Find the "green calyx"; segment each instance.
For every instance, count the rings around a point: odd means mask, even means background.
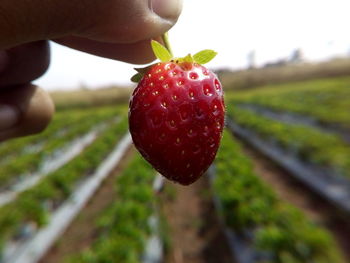
[[[171,60],[173,57],[169,50],[161,44],[158,42],[154,40],[151,40],[151,43],[152,49],[155,55],[159,60],[163,62],[167,62]]]
[[[151,40],[152,49],[156,57],[162,62],[172,62],[179,63],[186,62],[195,63],[203,65],[211,61],[218,53],[209,49],[203,50],[193,55],[189,54],[185,57],[175,58],[172,54],[169,43],[167,34],[168,33],[164,34],[162,39],[165,44],[165,46],[155,40]],[[156,63],[143,68],[134,68],[137,72],[131,79],[131,81],[138,83],[146,72],[156,64]]]

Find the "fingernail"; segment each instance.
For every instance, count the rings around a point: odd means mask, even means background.
[[[8,64],[9,58],[6,51],[0,51],[0,73],[5,70],[5,69]]]
[[[12,127],[17,123],[19,119],[19,114],[20,116],[18,109],[8,105],[0,105],[0,131],[5,130]]]
[[[150,9],[159,16],[166,19],[170,19],[177,18],[179,15],[182,9],[182,0],[150,0]]]

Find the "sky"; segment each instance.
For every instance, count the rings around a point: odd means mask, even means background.
[[[183,11],[177,23],[169,32],[171,45],[175,56],[184,56],[189,53],[193,54],[203,49],[212,49],[218,52],[217,57],[207,66],[214,69],[222,68],[239,69],[246,68],[248,64],[247,56],[250,51],[255,50],[255,58],[257,66],[283,58],[288,58],[295,49],[300,48],[306,60],[311,61],[318,61],[340,56],[350,56],[350,36],[349,32],[350,22],[350,0],[184,0]],[[129,80],[134,73],[133,69],[134,65],[108,59],[101,58],[54,44],[52,44],[52,61],[48,72],[34,83],[48,90],[61,90],[78,88],[82,86],[93,88],[114,84],[131,84]]]

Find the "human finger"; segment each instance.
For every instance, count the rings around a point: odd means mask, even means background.
[[[1,87],[5,87],[12,86],[20,84],[28,83],[42,75],[47,69],[49,65],[50,59],[50,54],[49,45],[47,41],[38,41],[18,46],[5,50],[0,51],[0,93],[1,91]]]
[[[1,34],[0,43],[0,49],[5,49],[25,43],[47,39],[54,39],[67,36],[76,36],[102,42],[115,43],[135,43],[140,41],[158,36],[167,31],[173,26],[181,12],[181,0],[77,0],[73,1],[69,0],[56,0],[46,1],[38,0],[24,1],[2,0],[0,7],[0,30]]]
[[[54,105],[49,95],[43,90],[31,84],[25,84],[12,87],[1,91],[0,102],[0,142],[9,139],[28,135],[38,133],[45,129],[49,123],[54,112]]]
[[[65,37],[54,41],[58,43],[69,47],[78,50],[99,56],[134,64],[145,64],[150,62],[155,59],[155,57],[150,44],[150,39],[134,43],[127,44],[125,43],[120,44],[110,43],[105,43],[84,38],[76,37]]]

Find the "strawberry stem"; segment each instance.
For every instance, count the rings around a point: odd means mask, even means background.
[[[168,36],[168,32],[167,32],[162,35],[162,39],[164,43],[165,46],[173,58],[173,55],[169,40]]]

